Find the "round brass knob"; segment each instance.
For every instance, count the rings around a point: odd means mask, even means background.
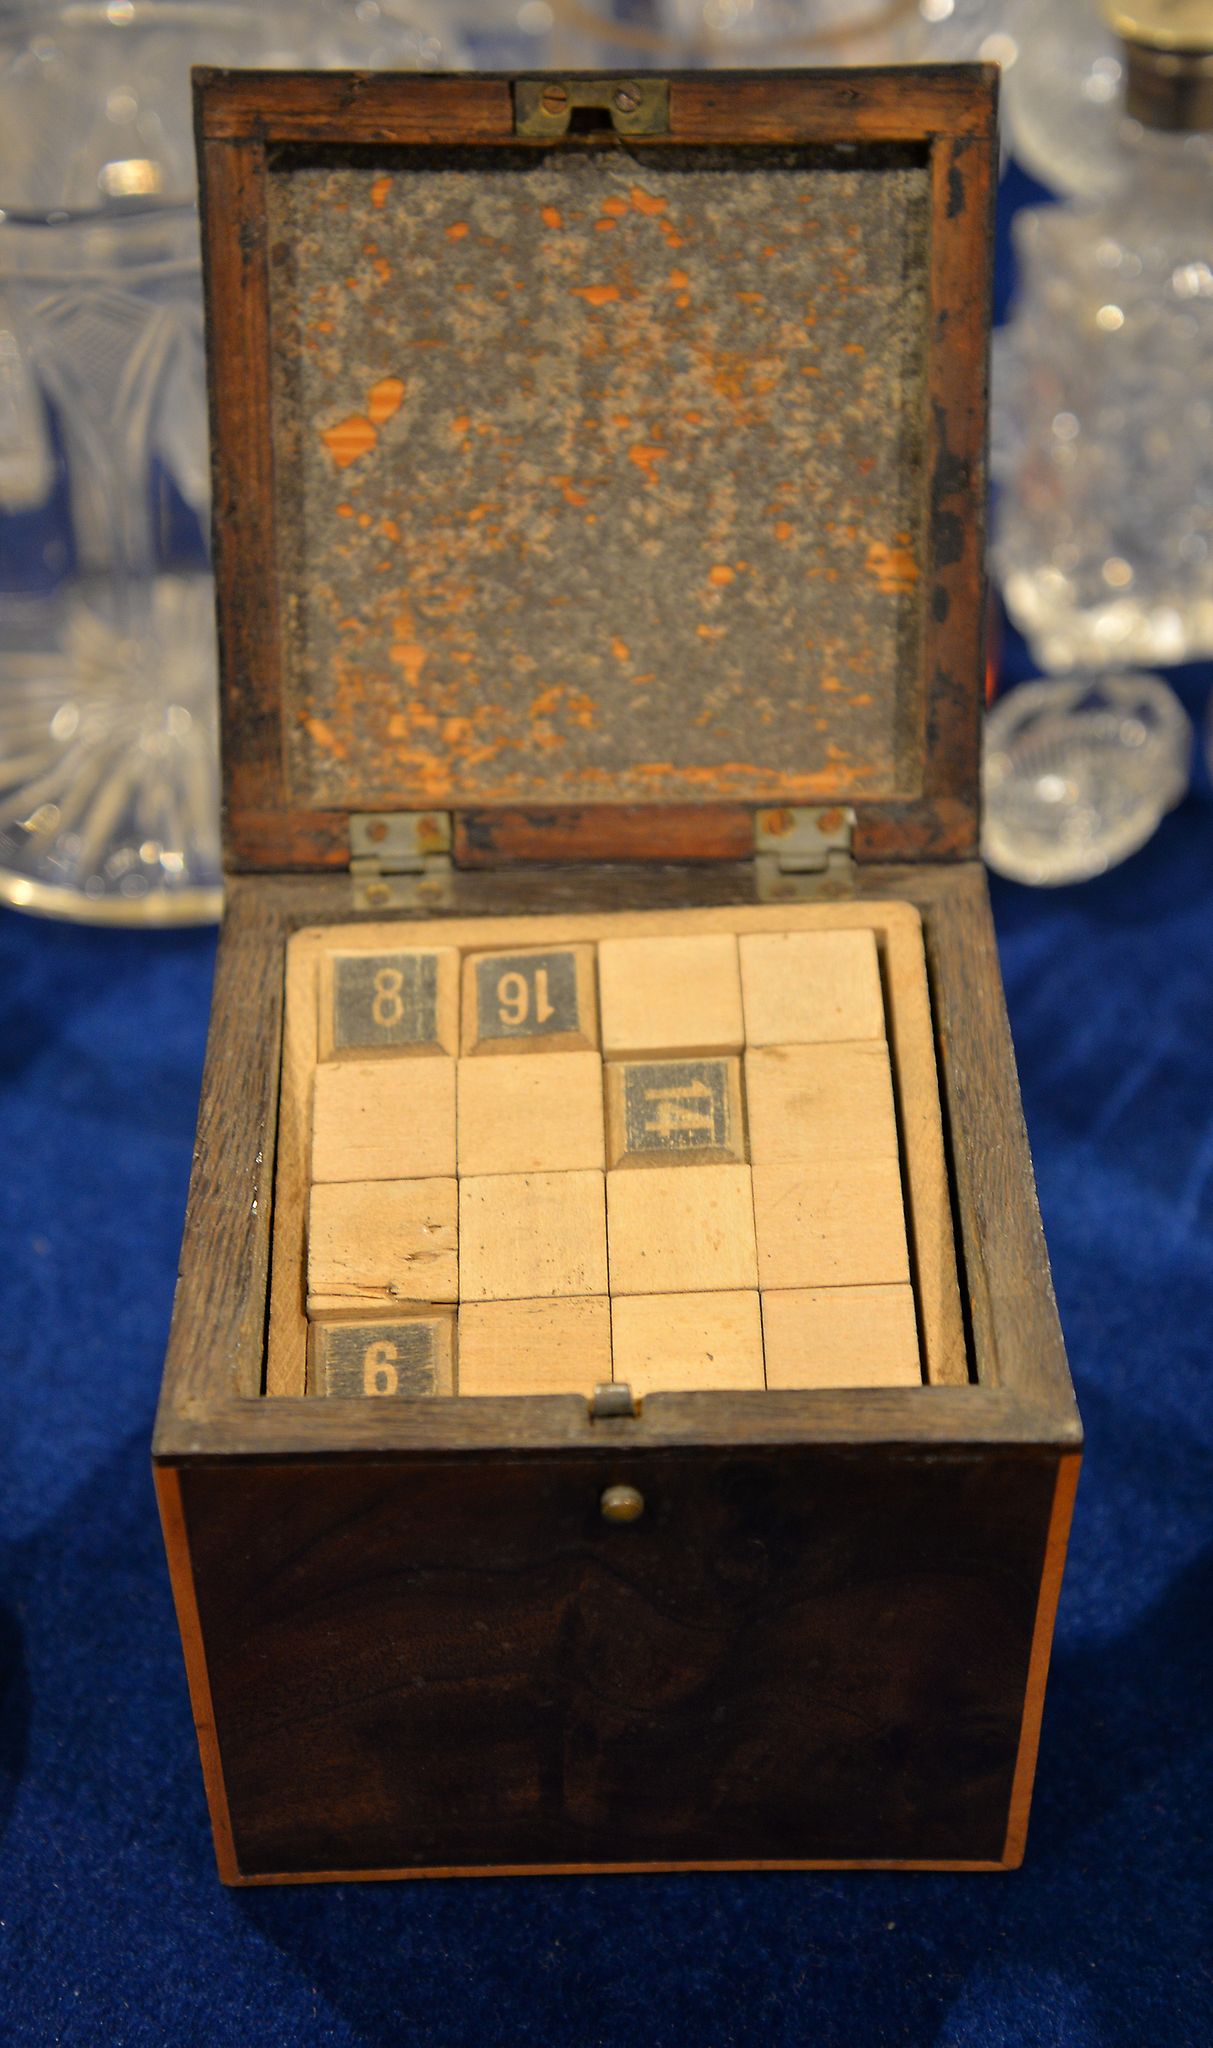
[[[601,1495],[600,1507],[603,1518],[614,1523],[628,1523],[636,1520],[643,1514],[645,1504],[642,1494],[634,1487],[623,1483],[607,1487]]]

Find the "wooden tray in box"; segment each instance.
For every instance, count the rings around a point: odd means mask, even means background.
[[[1009,1868],[1022,1857],[1048,1656],[1081,1440],[1048,1277],[976,837],[985,386],[995,74],[962,67],[938,71],[529,80],[203,73],[198,98],[212,383],[229,890],[181,1271],[155,1444],[156,1474],[222,1876],[233,1882],[458,1871],[778,1865]],[[564,946],[599,962],[609,941],[832,931],[871,934],[879,963],[917,1356],[913,1384],[840,1384],[798,1367],[721,1391],[666,1372],[659,1343],[638,1392],[614,1375],[516,1339],[457,1390],[461,1282],[441,1283],[451,1366],[433,1392],[378,1399],[328,1392],[314,1361],[327,1319],[398,1312],[396,1266],[318,1265],[313,1181],[345,1168],[339,1114],[314,1155],[317,1058],[332,1058],[333,958],[442,948],[469,973],[493,949]],[[498,1270],[501,1235],[488,1181],[479,1239]],[[755,1119],[726,1172],[760,1177]],[[493,1060],[470,1078],[491,1128]],[[377,1165],[358,1201],[378,1243]]]

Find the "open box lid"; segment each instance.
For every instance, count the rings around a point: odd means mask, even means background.
[[[976,851],[983,610],[984,449],[996,70],[956,66],[929,70],[543,79],[198,73],[198,114],[209,331],[228,862],[240,869],[345,866],[365,813],[454,812],[456,858],[737,856],[771,807],[851,807],[859,859],[951,859]]]

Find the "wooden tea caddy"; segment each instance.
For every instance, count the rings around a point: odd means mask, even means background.
[[[1081,1436],[1049,1279],[977,839],[986,368],[996,73],[964,67],[904,72],[545,78],[200,74],[197,94],[212,398],[229,884],[179,1281],[154,1446],[155,1472],[221,1873],[230,1883],[465,1872],[726,1867],[1012,1868],[1021,1860]],[[777,903],[913,904],[923,919],[968,1383],[857,1391],[654,1394],[647,1399],[318,1400],[265,1393],[287,938],[304,926]],[[637,1488],[646,1513],[628,1527],[603,1518],[605,1488]]]

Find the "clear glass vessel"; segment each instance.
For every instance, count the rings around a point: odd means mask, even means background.
[[[996,359],[996,473],[1000,485],[992,560],[1010,613],[1046,669],[1177,662],[1213,653],[1213,134],[1188,128],[1165,129],[1130,118],[1123,122],[1120,183],[1112,198],[1029,210],[1015,224],[1021,283],[1013,322]],[[1183,103],[1186,115],[1213,118],[1213,71],[1208,94],[1202,86]],[[1205,8],[1209,45],[1213,51],[1213,16]]]
[[[0,896],[17,906],[91,920],[161,922],[214,917],[220,908],[219,793],[213,595],[207,561],[209,482],[201,289],[189,83],[190,62],[432,65],[459,61],[462,46],[437,34],[438,9],[368,0],[255,5],[224,0],[72,0],[72,4],[17,6],[0,20],[0,627]]]
[[[1059,194],[1092,198],[1108,197],[1120,183],[1123,166],[1120,129],[1123,116],[1124,65],[1120,45],[1097,0],[1014,0],[1007,19],[1017,47],[1016,61],[1003,72],[1002,117],[1014,155],[1035,176]]]
[[[986,719],[983,742],[983,856],[994,870],[1013,879],[1040,887],[1091,879],[1129,857],[1151,838],[1163,816],[1181,800],[1188,787],[1192,742],[1191,724],[1179,699],[1160,676],[1132,673],[1045,679],[1020,685],[998,700]]]
[[[106,217],[0,222],[1,330],[12,339],[8,357],[21,365],[10,411],[23,414],[22,430],[10,439],[0,612],[0,892],[18,906],[123,921],[216,915],[220,882],[213,600],[203,541],[207,504],[207,443],[196,215],[183,205]]]

